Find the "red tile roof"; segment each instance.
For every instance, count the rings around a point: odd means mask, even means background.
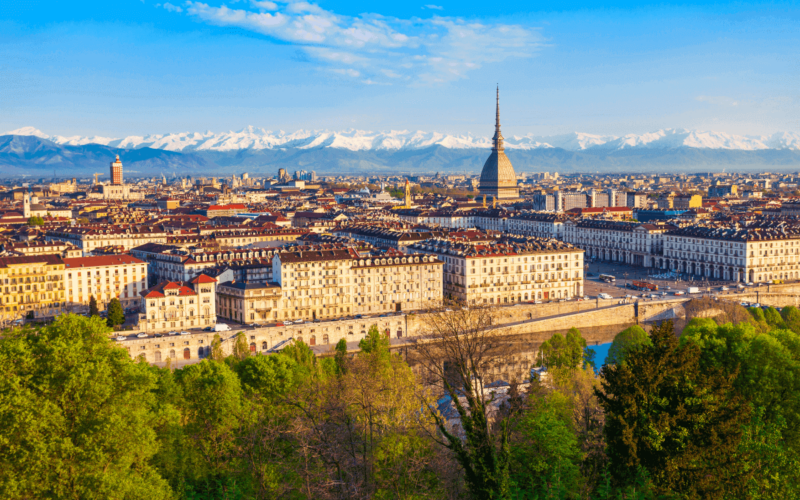
[[[201,284],[204,283],[215,283],[217,280],[208,276],[204,274],[201,274],[195,278],[190,282],[194,284],[197,283]]]

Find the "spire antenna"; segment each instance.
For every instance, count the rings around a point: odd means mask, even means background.
[[[499,83],[496,90],[496,120],[495,133],[493,139],[493,149],[502,150],[504,149],[503,141],[504,139],[501,133],[500,119],[499,96]]]

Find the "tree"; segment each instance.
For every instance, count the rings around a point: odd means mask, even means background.
[[[764,316],[766,321],[771,327],[776,328],[781,328],[785,329],[786,327],[783,319],[778,311],[772,307],[768,307],[764,312]]]
[[[287,396],[287,401],[299,411],[291,427],[297,442],[291,447],[300,451],[295,469],[302,478],[299,490],[305,498],[413,498],[424,499],[441,497],[445,486],[440,466],[446,463],[439,448],[427,436],[435,433],[430,414],[418,411],[434,402],[424,395],[420,398],[416,377],[405,361],[388,352],[388,345],[379,341],[379,333],[365,350],[346,360],[346,372],[339,376],[325,376],[321,371],[298,386],[297,390]]]
[[[499,398],[484,385],[490,380],[493,367],[515,352],[500,328],[494,328],[496,311],[492,308],[476,305],[451,311],[432,311],[426,318],[426,324],[409,356],[419,364],[429,384],[441,386],[457,413],[460,426],[456,428],[432,406],[430,412],[443,439],[440,443],[450,450],[463,470],[467,488],[475,498],[506,498],[510,489],[509,467],[510,454],[509,445],[510,423],[520,412],[517,407],[501,414],[498,410]]]
[[[558,333],[556,333],[548,340],[543,343],[540,348],[540,364],[549,368],[559,368],[563,367],[574,368],[581,367],[587,356],[586,349],[586,342],[583,338],[579,330],[575,328],[571,328],[567,333],[565,337]]]
[[[511,476],[519,498],[535,498],[544,496],[548,493],[563,493],[576,491],[580,477],[581,452],[576,434],[572,430],[568,398],[559,392],[552,392],[543,397],[534,399],[529,408],[524,411],[513,427],[511,450],[512,463]]]
[[[108,326],[113,328],[124,324],[126,319],[125,316],[124,311],[119,300],[117,298],[113,298],[108,305],[108,313],[107,322]]]
[[[223,361],[225,357],[223,351],[221,343],[221,336],[216,332],[212,340],[211,351],[211,359],[215,361]]]
[[[621,364],[629,353],[645,345],[651,345],[651,341],[646,331],[637,325],[633,325],[616,335],[610,347],[606,361],[607,364]]]
[[[92,295],[90,296],[89,307],[89,313],[90,317],[97,316],[99,317],[99,310],[97,304],[96,298]]]
[[[388,355],[390,343],[388,338],[379,332],[377,325],[371,325],[365,338],[359,341],[359,347],[361,351],[368,354],[371,353],[381,353],[381,355]]]
[[[336,372],[339,376],[343,375],[347,373],[347,343],[346,339],[342,338],[338,342],[335,347],[335,353]]]
[[[790,329],[796,333],[800,333],[800,310],[793,306],[787,306],[782,309],[780,313],[786,327]]]
[[[601,391],[595,391],[606,414],[605,434],[611,470],[618,485],[634,479],[640,467],[646,470],[659,492],[689,497],[725,498],[747,481],[747,474],[741,468],[743,458],[738,454],[744,425],[749,421],[750,408],[733,389],[733,377],[718,369],[701,366],[701,349],[692,341],[680,346],[673,332],[672,322],[665,322],[651,331],[652,344],[629,352],[623,364],[606,366]]]
[[[5,334],[0,343],[0,437],[0,498],[174,498],[170,488],[150,463],[158,448],[153,424],[167,417],[158,414],[155,396],[156,378],[148,365],[132,360],[126,351],[107,338],[109,330],[100,318],[66,314],[37,331],[21,330]]]
[[[247,339],[244,332],[238,332],[236,336],[234,345],[233,350],[233,355],[234,359],[239,360],[243,360],[247,358],[250,354],[249,345],[248,347]]]
[[[240,382],[233,370],[225,363],[211,363],[203,362],[187,366],[175,372],[176,379],[182,388],[183,396],[180,402],[188,465],[186,483],[188,490],[196,492],[196,497],[227,498],[242,495],[247,486],[236,481],[239,471],[235,468],[236,440],[238,430],[248,419],[247,405],[244,400]]]
[[[37,216],[32,216],[28,218],[27,224],[30,226],[41,226],[44,224],[44,220],[41,217]]]

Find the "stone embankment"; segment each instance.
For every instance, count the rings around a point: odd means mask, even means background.
[[[541,334],[541,341],[546,340],[555,331],[562,331],[573,327],[584,328],[671,319],[682,315],[682,304],[688,299],[619,304],[619,300],[581,301],[541,304],[524,304],[500,308],[498,315],[498,328],[509,335],[528,334]],[[345,339],[349,345],[354,345],[365,336],[370,327],[374,325],[391,339],[393,348],[407,345],[406,339],[417,336],[424,330],[427,315],[410,313],[382,318],[378,317],[262,328],[238,328],[233,324],[231,332],[219,332],[224,353],[231,354],[237,333],[243,330],[250,351],[254,353],[269,353],[295,340],[300,340],[315,347],[315,351],[322,353],[329,350],[341,339]],[[198,361],[209,355],[215,332],[200,332],[181,335],[142,338],[130,337],[120,344],[129,350],[131,357],[142,357],[148,362],[164,365],[169,357],[174,367]]]

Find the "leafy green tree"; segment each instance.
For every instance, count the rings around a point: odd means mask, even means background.
[[[248,414],[239,379],[233,370],[225,363],[200,362],[175,371],[175,376],[182,389],[181,410],[185,438],[187,466],[184,481],[190,497],[215,498],[244,497],[247,485],[237,481],[239,474],[235,461],[238,428],[248,420]]]
[[[382,356],[388,356],[390,351],[389,350],[390,343],[388,338],[379,332],[377,325],[372,325],[369,329],[365,338],[359,341],[359,347],[361,351],[368,354],[371,353],[378,353]]]
[[[778,311],[772,307],[770,307],[765,310],[764,315],[765,319],[770,326],[774,328],[781,328],[785,330],[786,326],[783,319]]]
[[[780,313],[786,327],[790,329],[796,333],[800,333],[800,310],[793,306],[787,306],[782,309]]]
[[[233,352],[233,358],[240,361],[246,359],[250,354],[249,346],[247,340],[246,335],[242,332],[238,332],[235,339],[234,343]]]
[[[89,308],[89,313],[90,317],[98,316],[99,318],[99,310],[97,304],[96,298],[92,295],[91,297],[90,295]]]
[[[582,366],[586,356],[586,342],[583,338],[579,330],[575,328],[571,328],[567,333],[566,336],[556,333],[548,340],[543,343],[540,348],[540,364],[552,368],[563,368],[561,367],[576,368]]]
[[[572,428],[570,403],[565,395],[558,392],[552,392],[543,397],[534,399],[514,426],[511,442],[511,478],[518,498],[547,498],[554,494],[562,494],[573,493],[577,490],[580,479],[580,464],[582,455],[577,436]]]
[[[681,343],[692,343],[702,349],[702,363],[710,369],[722,370],[735,376],[734,383],[737,390],[752,403],[755,408],[765,408],[763,419],[767,425],[786,425],[782,432],[787,444],[800,451],[800,401],[785,395],[800,393],[800,335],[788,330],[776,329],[760,334],[748,323],[716,325],[710,320],[699,321],[695,319],[688,324],[681,337]]]
[[[244,390],[249,393],[255,393],[263,397],[272,398],[286,394],[292,388],[303,379],[297,376],[296,363],[293,359],[287,356],[249,356],[233,366]]]
[[[606,413],[605,433],[610,466],[617,484],[625,484],[635,477],[639,466],[648,472],[658,492],[691,497],[724,498],[749,479],[741,470],[742,460],[738,453],[744,427],[750,417],[749,407],[733,388],[733,377],[718,369],[701,366],[701,348],[692,341],[680,346],[669,321],[653,329],[650,336],[652,345],[629,352],[624,364],[607,366],[604,372],[603,390],[596,393]]]
[[[223,351],[220,334],[216,333],[215,334],[212,341],[210,358],[215,361],[223,361],[225,357]]]
[[[117,326],[125,324],[125,316],[124,311],[120,302],[117,298],[113,298],[108,305],[108,310],[107,323],[109,327],[113,328]]]
[[[341,376],[347,373],[347,343],[346,339],[342,338],[338,342],[335,347],[335,354],[336,374]]]
[[[650,339],[646,331],[638,325],[633,325],[616,335],[609,349],[608,355],[606,360],[607,364],[621,364],[629,353],[645,345],[651,345]]]
[[[37,216],[32,216],[28,218],[27,224],[30,226],[40,226],[44,225],[44,221],[41,217]]]
[[[101,319],[68,314],[60,316],[52,323],[36,331],[22,330],[4,335],[0,342],[0,439],[0,498],[100,498],[161,499],[174,498],[169,486],[150,463],[158,448],[154,424],[161,418],[156,413],[156,377],[147,364],[133,361],[125,350],[107,338],[109,329]]]

